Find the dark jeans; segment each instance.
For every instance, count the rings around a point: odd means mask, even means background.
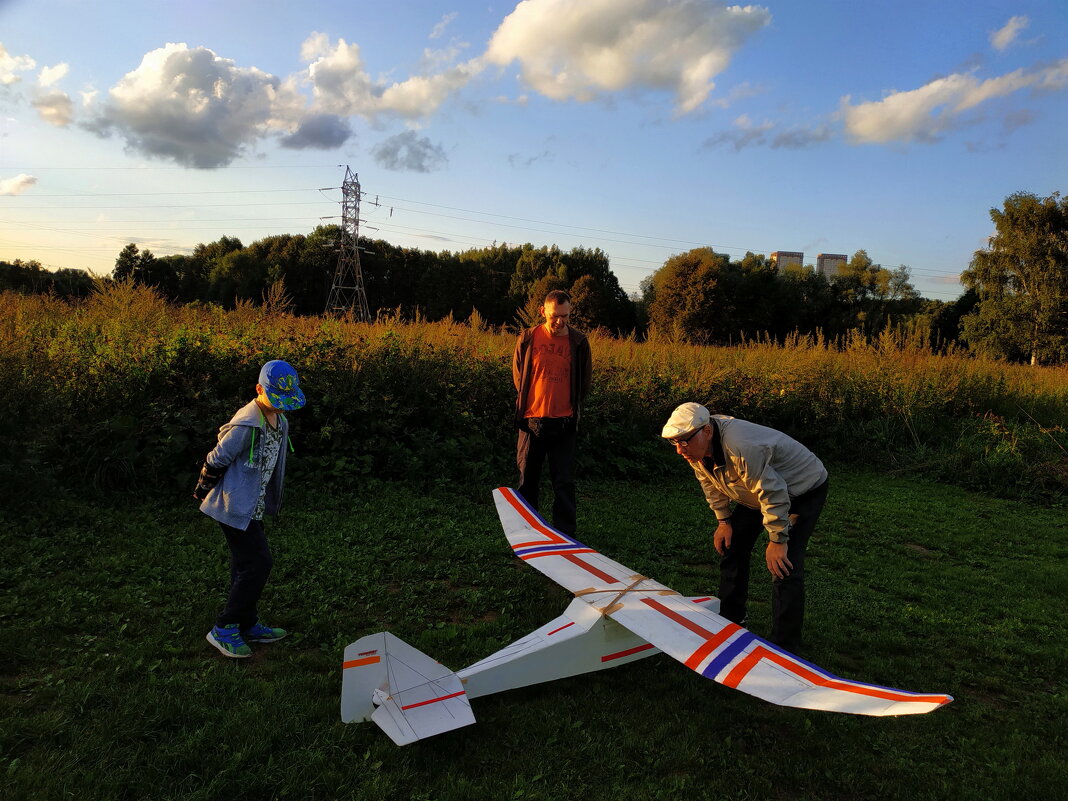
[[[772,578],[772,625],[770,641],[789,650],[799,646],[803,627],[805,595],[804,586],[806,549],[827,497],[829,485],[828,481],[800,496],[791,499],[788,557],[793,566],[789,575],[784,579]],[[758,538],[764,528],[762,511],[737,505],[732,513],[732,537],[731,546],[721,560],[719,594],[721,605],[720,615],[740,625],[745,618],[749,585],[751,553]]]
[[[576,446],[576,426],[573,418],[528,418],[518,433],[517,460],[519,472],[519,492],[533,508],[537,509],[539,500],[539,486],[543,462],[548,461],[550,478],[554,494],[552,527],[572,537],[576,531],[576,488],[574,476],[574,461]]]
[[[237,623],[244,632],[257,622],[257,604],[271,572],[273,561],[261,520],[252,520],[244,531],[220,523],[231,553],[229,593],[226,604],[216,621],[216,625],[220,627]]]

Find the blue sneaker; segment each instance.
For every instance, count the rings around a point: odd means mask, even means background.
[[[244,633],[244,637],[250,642],[257,642],[268,643],[276,641],[286,636],[288,632],[283,629],[270,627],[258,622],[255,624]]]
[[[205,635],[208,642],[225,656],[232,658],[246,658],[251,656],[251,650],[242,637],[238,624],[231,624],[223,627],[216,626]]]

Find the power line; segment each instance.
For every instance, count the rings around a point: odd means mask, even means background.
[[[90,167],[80,166],[35,166],[3,165],[0,169],[7,170],[60,171],[64,172],[76,170],[85,171],[103,171],[122,170],[143,172],[154,171],[178,171],[189,172],[189,167],[141,166],[94,166]],[[337,164],[328,165],[227,165],[227,171],[240,170],[315,169],[335,169]]]
[[[390,200],[506,220],[553,226],[559,228],[666,242],[738,252],[771,252],[767,247],[743,247],[639,234],[513,216],[430,203],[400,197],[378,194],[375,198]],[[181,196],[319,191],[331,190],[338,187],[328,188],[239,190],[205,190],[201,192],[100,193],[36,195],[29,199],[56,197],[122,197]],[[150,205],[140,204],[136,206],[47,206],[49,210],[87,209],[112,210],[134,208],[213,208],[223,204],[171,205]],[[397,206],[390,208],[417,214],[424,214],[462,221],[487,224],[492,221]],[[672,245],[626,240],[602,240],[619,244],[674,249]],[[565,234],[569,232],[511,225],[512,229],[552,234]],[[937,276],[951,276],[955,273],[910,267],[911,272]],[[315,205],[319,202],[337,202],[333,201],[314,201],[301,203],[268,203],[244,204],[248,206],[285,205]]]
[[[131,206],[65,205],[46,205],[25,207],[29,210],[45,210],[92,209],[107,210],[140,208],[171,209],[230,207],[230,203],[222,204],[206,204],[184,205],[158,204],[149,205],[141,204]],[[282,206],[335,204],[335,201],[324,200],[315,201],[267,203],[246,203],[245,206]]]
[[[323,188],[313,188],[285,189],[214,190],[203,190],[196,192],[121,192],[79,193],[35,194],[26,198],[31,200],[39,198],[68,197],[132,197],[178,195],[208,195],[231,194],[255,194],[293,192],[321,192]]]
[[[501,214],[425,202],[390,195],[377,195],[378,200],[392,200],[414,205],[460,212],[456,215],[403,206],[394,206],[390,208],[414,214],[421,214],[483,225],[500,225],[499,220],[550,226],[561,230],[544,229],[506,223],[506,228],[553,235],[575,236],[579,232],[631,237],[627,239],[597,239],[594,244],[606,242],[634,247],[650,247],[674,251],[681,245],[710,247],[718,251],[767,252],[768,248],[733,246],[605,229]],[[135,197],[276,193],[285,192],[329,191],[337,187],[312,189],[208,190],[197,192],[116,193],[37,195],[31,198],[20,198],[23,202],[39,198],[62,197]],[[208,209],[230,204],[139,204],[134,206],[69,205],[24,207],[10,210],[66,210],[89,209],[101,211],[135,209]],[[388,230],[403,228],[408,231],[422,231],[428,234],[445,236],[451,241],[476,239],[491,241],[489,237],[485,238],[397,225],[372,220]],[[909,267],[911,275],[934,277],[955,277],[960,270],[949,272],[922,267]],[[246,207],[293,206],[308,206],[337,201],[318,200],[309,202],[287,202],[245,203]],[[282,217],[278,218],[224,218],[228,222],[245,222],[251,223],[270,220],[311,220],[303,217]],[[616,262],[643,262],[659,266],[662,261],[622,256],[614,256]],[[635,264],[621,264],[625,269],[656,270]],[[205,230],[204,227],[188,227],[169,228],[168,231]],[[129,220],[131,224],[147,224],[167,221],[144,220]],[[241,169],[286,169],[290,167],[250,167]],[[77,168],[82,169],[144,169],[145,168]],[[473,214],[492,219],[472,218],[462,214]],[[46,230],[64,231],[68,229],[51,228]],[[103,221],[107,223],[120,223],[128,221]],[[150,169],[170,170],[183,168],[161,168]],[[218,218],[213,218],[212,222],[223,222]],[[22,224],[10,220],[8,224]]]

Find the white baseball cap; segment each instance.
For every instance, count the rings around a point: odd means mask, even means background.
[[[710,414],[706,407],[694,402],[688,402],[680,405],[675,409],[662,430],[661,437],[667,439],[673,439],[687,434],[703,427],[710,422]]]

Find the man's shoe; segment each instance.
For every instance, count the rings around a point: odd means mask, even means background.
[[[221,627],[216,626],[206,634],[207,641],[225,656],[231,658],[248,658],[251,654],[251,649],[242,637],[238,623]]]
[[[250,642],[257,642],[268,643],[276,641],[286,636],[288,632],[283,629],[270,627],[258,622],[244,633],[244,637]]]

